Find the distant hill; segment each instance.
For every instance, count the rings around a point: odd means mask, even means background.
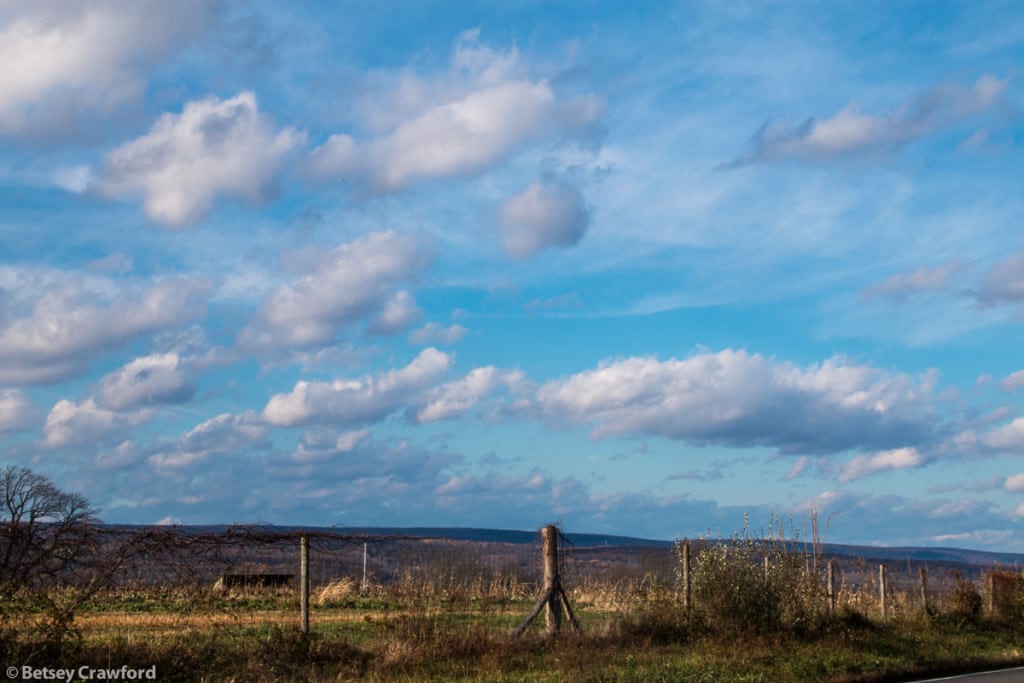
[[[1024,554],[993,552],[968,549],[937,547],[893,547],[840,544],[824,544],[824,554],[839,557],[885,561],[939,562],[956,564],[990,566],[995,565],[1024,566]],[[322,527],[261,525],[268,531],[294,532],[304,530],[314,533],[318,531],[366,536],[381,536],[443,539],[470,542],[516,544],[540,544],[539,531],[534,531],[456,527]],[[672,541],[604,534],[570,533],[564,534],[568,543],[577,548],[670,549],[674,546]],[[214,532],[228,528],[228,525],[180,526],[186,532]],[[136,525],[111,525],[125,527]]]

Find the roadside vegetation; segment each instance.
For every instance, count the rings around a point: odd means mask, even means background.
[[[825,584],[828,558],[822,556],[813,518],[808,544],[776,526],[756,535],[747,528],[732,538],[695,542],[691,557],[684,542],[631,569],[566,572],[565,585],[583,632],[546,637],[542,622],[517,639],[510,636],[539,596],[537,580],[515,568],[488,562],[465,547],[433,546],[406,560],[384,580],[343,575],[313,585],[310,635],[300,633],[296,588],[214,588],[213,582],[194,573],[177,573],[156,581],[125,559],[151,551],[153,546],[136,545],[131,556],[119,546],[115,558],[131,577],[112,571],[110,561],[93,568],[86,560],[110,552],[110,545],[58,525],[65,539],[88,539],[65,567],[59,563],[71,550],[47,544],[46,525],[32,528],[51,556],[46,576],[28,573],[4,583],[0,610],[0,659],[6,666],[95,667],[156,667],[160,681],[368,680],[623,681],[889,681],[1024,663],[1024,577],[1019,568],[990,570],[980,582],[959,576],[932,577],[933,588],[921,598],[911,586],[888,594],[884,619],[872,573],[835,579],[832,601]],[[0,555],[25,532],[7,519]],[[212,560],[186,545],[188,563]],[[36,488],[50,497],[61,495],[54,488]],[[171,556],[162,544],[161,563]],[[88,510],[77,498],[73,510]]]

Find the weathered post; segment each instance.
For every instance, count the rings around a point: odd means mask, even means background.
[[[986,576],[986,586],[987,590],[986,601],[986,610],[989,615],[995,615],[995,596],[996,584],[994,571],[990,570]]]
[[[542,553],[544,580],[543,593],[531,612],[517,628],[511,632],[513,636],[521,636],[543,609],[545,611],[547,634],[552,636],[559,632],[561,626],[563,610],[573,630],[579,632],[580,628],[569,602],[560,578],[558,556],[557,552],[559,532],[555,525],[547,525],[541,530],[542,542]]]
[[[691,608],[691,575],[690,571],[691,549],[690,543],[687,539],[682,545],[681,572],[684,611],[689,612]]]
[[[562,617],[561,607],[557,590],[559,583],[559,573],[557,548],[558,542],[558,529],[551,524],[542,528],[542,545],[544,580],[544,593],[550,596],[545,606],[545,618],[548,635],[553,635],[560,630]]]
[[[920,586],[920,599],[922,611],[926,614],[928,611],[927,584],[927,569],[923,566],[919,568]]]
[[[764,579],[765,583],[768,583],[770,576],[770,560],[767,554],[763,558],[763,571]]]
[[[307,535],[303,534],[300,538],[300,616],[301,632],[306,635],[310,633],[309,612],[309,591],[310,587],[309,570],[309,539]]]
[[[886,573],[884,565],[880,564],[879,567],[879,585],[880,597],[881,617],[883,621],[887,620],[886,584]]]
[[[827,565],[827,583],[826,587],[828,610],[829,615],[835,614],[837,604],[836,585],[835,586],[836,574],[836,560],[830,559]]]
[[[365,593],[367,589],[367,565],[368,547],[368,543],[364,542],[363,552],[362,577],[362,581],[360,589],[361,593]]]

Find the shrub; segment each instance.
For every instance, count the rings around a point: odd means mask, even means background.
[[[694,616],[702,626],[713,632],[767,632],[785,628],[799,630],[813,627],[817,623],[822,593],[816,576],[806,568],[811,556],[799,551],[797,543],[774,538],[758,539],[753,537],[746,525],[743,531],[730,539],[715,542],[700,551],[691,566],[691,586]],[[677,550],[681,552],[682,545],[677,543]]]
[[[1010,570],[998,569],[987,573],[987,584],[992,592],[990,597],[995,615],[1008,620],[1017,621],[1024,620],[1024,574]]]
[[[976,586],[971,582],[963,578],[959,571],[954,573],[954,588],[949,597],[949,611],[955,616],[967,621],[975,621],[980,616],[982,608],[982,597]]]

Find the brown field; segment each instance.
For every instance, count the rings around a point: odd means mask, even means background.
[[[530,611],[540,591],[539,546],[445,541],[391,541],[370,550],[366,586],[362,585],[362,546],[316,547],[311,555],[311,634],[300,633],[298,587],[214,589],[217,571],[297,573],[297,553],[293,543],[232,547],[219,564],[188,569],[185,581],[150,580],[143,571],[75,603],[73,588],[55,589],[48,602],[23,601],[17,611],[5,607],[0,652],[5,662],[43,666],[117,665],[156,666],[162,680],[192,681],[311,680],[679,681],[883,681],[1024,662],[1024,579],[1019,570],[998,570],[1000,596],[992,602],[982,567],[957,574],[939,562],[928,564],[928,605],[921,604],[918,563],[888,565],[887,620],[882,621],[875,564],[846,558],[836,564],[836,609],[828,609],[823,573],[827,558],[744,537],[694,545],[690,610],[683,603],[679,556],[674,550],[605,547],[564,549],[560,561],[562,577],[583,632],[547,637],[542,616],[521,639],[509,635]],[[77,606],[64,631],[52,630],[53,606],[64,600]]]

